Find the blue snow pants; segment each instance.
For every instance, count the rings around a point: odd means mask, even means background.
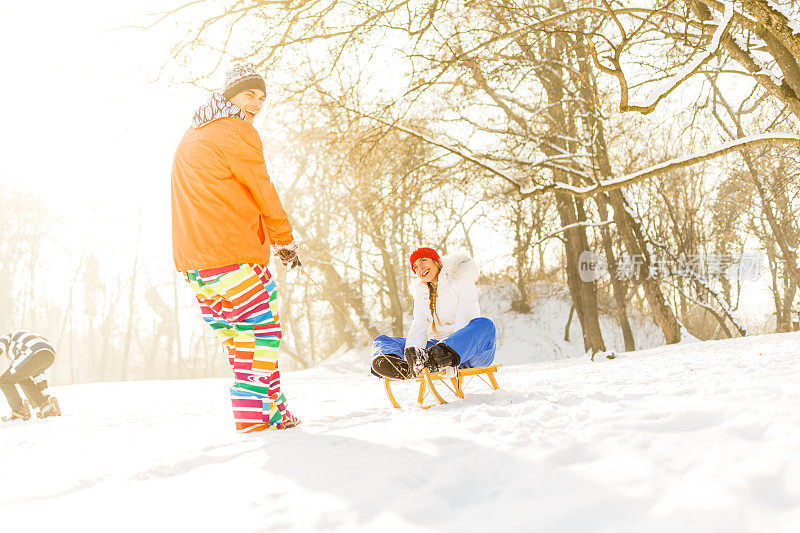
[[[442,340],[430,339],[425,348],[429,349],[434,345],[441,342],[456,351],[461,359],[460,368],[487,367],[494,361],[496,334],[494,323],[489,319],[484,317],[479,317],[472,320],[465,326]],[[373,340],[380,350],[380,353],[373,346],[373,358],[379,355],[396,355],[404,359],[405,338],[380,335]]]

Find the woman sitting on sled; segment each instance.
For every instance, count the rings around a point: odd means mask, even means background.
[[[475,261],[465,254],[453,254],[440,258],[435,250],[423,247],[416,250],[410,256],[411,269],[418,277],[411,282],[411,289],[414,298],[413,321],[406,339],[381,335],[376,338],[371,371],[377,375],[393,379],[407,379],[417,377],[424,367],[431,372],[443,371],[446,377],[455,377],[458,368],[486,367],[493,362],[495,354],[495,328],[492,321],[481,316],[476,285],[478,270]]]

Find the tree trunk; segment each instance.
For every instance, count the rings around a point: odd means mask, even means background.
[[[627,285],[618,275],[616,267],[617,261],[614,252],[611,238],[607,226],[601,226],[600,230],[605,254],[608,264],[615,304],[615,308],[617,321],[621,328],[623,333],[623,337],[626,351],[631,351],[635,350],[635,342],[627,311],[627,304],[626,299],[627,289]],[[602,220],[607,220],[609,215],[605,196],[601,195],[597,195],[595,199],[598,206],[598,211]]]
[[[680,339],[680,328],[674,313],[667,302],[656,276],[649,277],[648,273],[652,263],[643,229],[628,211],[630,207],[620,190],[609,191],[608,198],[614,210],[614,218],[621,235],[632,258],[637,257],[641,258],[639,265],[641,269],[636,272],[636,280],[640,281],[653,318],[661,329],[667,344],[679,343]]]
[[[130,344],[133,333],[133,328],[135,312],[135,296],[136,282],[138,267],[138,261],[142,229],[141,223],[139,226],[132,275],[130,284],[128,316],[128,322],[122,360],[122,365],[120,371],[120,376],[123,381],[127,379],[128,375],[129,356],[130,350]]]
[[[530,309],[528,291],[527,279],[525,266],[527,257],[527,250],[530,245],[531,231],[524,232],[522,229],[524,222],[522,205],[518,204],[514,206],[515,212],[514,228],[515,232],[515,246],[514,250],[515,264],[515,283],[517,290],[517,295],[512,301],[512,310],[522,313],[529,313]]]
[[[392,320],[392,331],[394,336],[403,336],[404,325],[403,324],[403,307],[397,280],[396,271],[391,253],[387,248],[385,241],[379,241],[378,244],[383,263],[384,278],[387,284],[387,290],[390,303],[390,313]]]
[[[574,314],[575,308],[574,302],[570,305],[570,310],[568,314],[568,318],[565,326],[564,335],[564,341],[569,343],[570,339],[570,327],[572,319]]]
[[[649,306],[656,322],[662,330],[667,344],[680,342],[680,329],[673,311],[667,303],[658,281],[655,277],[648,279],[646,274],[651,263],[647,248],[642,238],[643,230],[635,227],[638,222],[627,212],[623,193],[618,190],[609,191],[606,200],[598,200],[598,205],[610,203],[614,211],[614,218],[616,226],[631,258],[642,257],[644,261],[642,265],[645,275],[638,280],[642,283]],[[604,126],[598,115],[600,104],[597,92],[596,80],[586,43],[581,39],[577,39],[576,46],[580,75],[577,80],[579,84],[581,95],[588,107],[585,113],[588,132],[593,132],[594,140],[593,144],[595,159],[602,179],[612,178],[613,174],[605,138]],[[614,287],[615,299],[619,308],[618,287]],[[633,340],[631,335],[630,342],[632,346]],[[626,339],[626,350],[629,343]],[[605,250],[608,258],[608,249]],[[624,297],[621,303],[624,305]]]
[[[565,253],[567,265],[567,281],[581,326],[585,349],[593,354],[599,351],[606,351],[600,327],[597,307],[595,282],[583,282],[579,275],[579,257],[584,251],[589,249],[585,226],[576,226],[565,230]],[[547,93],[549,106],[549,135],[542,147],[545,154],[550,157],[568,152],[563,139],[576,137],[572,120],[566,116],[564,99],[565,95],[563,73],[562,69],[547,69],[540,72],[540,78]],[[584,220],[582,204],[583,200],[563,193],[555,193],[556,204],[562,226],[568,226]],[[555,64],[559,64],[567,55],[565,36],[553,35],[543,45],[545,49],[545,56]],[[575,179],[563,170],[553,168],[553,181],[569,182]],[[562,8],[564,3],[556,2]]]
[[[596,295],[596,282],[585,282],[579,278],[579,257],[588,246],[584,227],[573,227],[565,231],[565,253],[567,264],[567,277],[568,285],[578,316],[581,325],[585,351],[589,351],[593,354],[599,351],[606,351],[599,323]],[[556,202],[562,225],[566,226],[578,222],[574,210],[574,203],[582,201],[568,195],[556,193]]]

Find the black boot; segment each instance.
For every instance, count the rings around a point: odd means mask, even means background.
[[[409,364],[399,356],[392,354],[386,355],[379,355],[372,360],[371,367],[371,371],[375,376],[386,378],[399,380],[412,378],[411,377]]]
[[[423,368],[427,367],[432,372],[432,366],[431,359],[427,350],[415,347],[407,347],[404,352],[405,358],[409,365],[410,371],[412,377],[419,377]]]
[[[455,377],[461,361],[458,353],[450,347],[443,343],[438,343],[430,348],[428,352],[433,365],[437,371],[444,371],[447,377]]]

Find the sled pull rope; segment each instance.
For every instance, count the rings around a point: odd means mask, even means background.
[[[305,270],[301,264],[298,269],[310,280],[339,313],[346,318],[355,329],[376,349],[378,353],[385,356],[383,353],[371,337],[358,325],[350,318],[348,314],[343,311],[327,293]],[[390,358],[387,357],[391,365],[399,372],[400,371]]]

